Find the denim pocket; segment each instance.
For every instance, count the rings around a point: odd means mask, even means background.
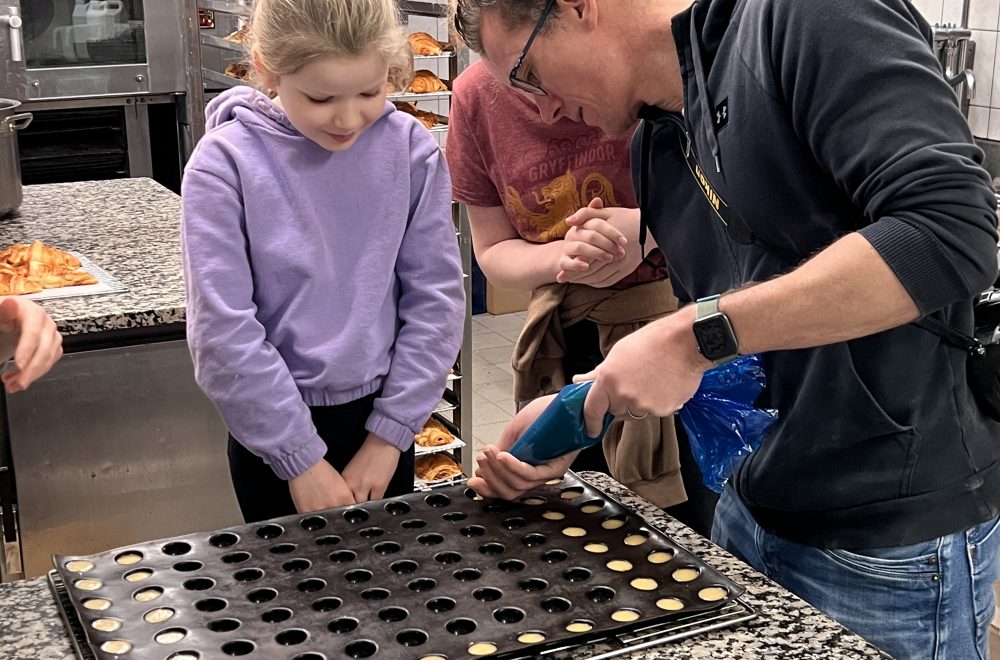
[[[976,640],[980,648],[988,646],[987,637],[989,624],[995,614],[996,602],[993,586],[1000,576],[1000,561],[998,555],[1000,547],[1000,517],[980,524],[966,531],[965,535],[968,555],[971,561],[971,582],[974,617],[976,624]]]
[[[856,549],[851,550],[835,548],[825,550],[829,558],[853,572],[874,577],[909,579],[934,576],[937,572],[938,552],[938,542],[934,540],[906,546],[886,548]]]

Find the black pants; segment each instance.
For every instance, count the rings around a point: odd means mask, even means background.
[[[230,435],[228,446],[228,454],[231,478],[242,514],[247,523],[295,514],[296,510],[288,488],[288,482],[276,476],[272,469],[259,457],[252,453]],[[368,434],[365,425],[380,391],[360,399],[338,406],[319,406],[310,408],[312,419],[319,435],[327,443],[327,452],[324,458],[341,473],[360,448]],[[386,490],[385,497],[398,496],[413,492],[414,476],[414,451],[412,447],[400,455],[397,468]]]
[[[688,497],[687,501],[664,509],[669,514],[705,537],[709,537],[719,495],[702,484],[700,471],[695,462],[685,430],[679,418],[674,416],[678,445],[681,477]],[[575,375],[585,373],[596,367],[603,359],[599,346],[599,336],[596,324],[590,321],[584,320],[564,329],[566,356],[562,364],[568,381]],[[583,450],[572,463],[571,469],[578,472],[587,470],[610,473],[603,451],[602,445],[598,443]]]

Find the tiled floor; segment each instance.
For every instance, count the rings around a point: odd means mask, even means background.
[[[502,429],[513,416],[515,409],[513,399],[513,372],[511,361],[514,344],[519,334],[525,318],[524,312],[502,315],[481,314],[473,317],[472,343],[473,357],[473,415],[474,447],[477,451],[484,445],[496,442]]]

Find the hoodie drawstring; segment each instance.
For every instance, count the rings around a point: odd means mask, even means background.
[[[702,114],[705,125],[705,132],[714,160],[717,172],[721,173],[721,164],[720,149],[717,137],[715,133],[715,126],[711,101],[707,87],[702,63],[700,41],[696,25],[696,17],[697,1],[690,10],[690,38],[692,53],[692,61]]]

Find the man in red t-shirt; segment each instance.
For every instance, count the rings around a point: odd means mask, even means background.
[[[527,337],[537,307],[552,299],[551,287],[560,285],[607,290],[593,313],[579,313],[580,296],[574,296],[574,314],[562,308],[551,316],[566,325],[559,328],[565,351],[562,367],[564,379],[553,381],[552,392],[576,374],[589,372],[602,360],[600,323],[607,324],[607,308],[622,312],[615,322],[629,332],[652,319],[651,310],[673,311],[677,304],[668,287],[664,257],[656,246],[643,259],[638,240],[639,216],[630,174],[628,138],[614,138],[580,122],[539,116],[539,108],[529,98],[497,82],[479,61],[463,72],[454,83],[446,154],[452,176],[454,199],[467,204],[476,258],[488,280],[498,287],[534,291],[526,326],[515,350],[515,368],[528,343],[538,344],[537,336]],[[700,485],[696,470],[682,483],[677,471],[678,453],[672,420],[666,420],[660,440],[673,446],[667,448],[674,467],[636,466],[632,480],[646,483],[638,489],[649,497],[654,491],[661,507],[677,503],[696,490],[699,497],[677,516],[707,534],[716,499]],[[572,469],[609,471],[600,445],[583,451],[573,462]],[[672,470],[672,474],[647,476],[648,470]],[[544,393],[528,389],[520,393],[535,396]],[[584,305],[589,304],[587,290],[583,290]],[[515,393],[518,405],[526,402]],[[624,292],[616,301],[613,292]]]

